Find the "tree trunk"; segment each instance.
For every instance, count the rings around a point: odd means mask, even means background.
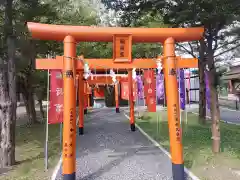
[[[16,115],[16,108],[17,104],[16,99],[16,81],[15,58],[15,37],[13,36],[12,13],[12,0],[5,0],[5,21],[4,28],[5,42],[7,46],[7,52],[5,57],[9,62],[1,61],[2,68],[0,74],[0,116],[2,124],[1,135],[1,145],[0,152],[1,150],[1,155],[0,159],[1,167],[11,166],[15,164],[15,137]]]
[[[39,103],[41,116],[41,117],[43,121],[45,117],[44,112],[42,101],[43,100],[38,100]]]
[[[220,150],[220,124],[219,126],[220,118],[220,114],[219,107],[218,96],[217,89],[215,85],[213,77],[215,77],[215,69],[209,72],[209,76],[211,76],[210,85],[211,104],[211,110],[212,128],[212,140],[213,138],[212,146],[212,150],[214,153],[218,153]]]
[[[22,94],[23,94],[23,97],[25,105],[28,118],[28,125],[31,125],[37,123],[37,119],[36,115],[35,104],[31,88],[28,88],[28,90],[24,90]]]
[[[30,114],[29,116],[30,112],[29,113],[30,109],[29,111],[28,99],[27,101],[28,96],[26,91],[22,91],[22,95],[25,106],[27,115],[29,119]]]
[[[199,66],[199,123],[205,124],[206,122],[206,91],[205,76],[204,72],[205,68],[205,60],[204,55],[205,49],[205,45],[203,40],[200,40],[200,50],[199,52],[200,58],[198,62]]]
[[[212,151],[215,153],[219,153],[220,151],[220,124],[219,126],[220,118],[220,113],[219,106],[217,89],[216,78],[216,72],[213,55],[214,53],[212,49],[212,44],[209,44],[208,42],[208,62],[209,70],[208,74],[209,80],[210,93],[211,99],[211,110],[212,128]]]
[[[111,86],[105,86],[105,92],[104,90],[105,97],[105,101],[106,107],[114,107],[115,103],[115,97],[113,93],[114,93],[114,88]]]
[[[37,120],[36,114],[35,103],[33,94],[29,92],[28,102],[29,108],[30,115],[29,113],[31,120],[31,122],[35,123],[39,122]]]
[[[1,155],[1,160],[0,158],[1,167],[6,167],[10,165],[14,164],[15,157],[13,160],[10,158],[11,156],[12,155],[7,152],[13,152],[12,150],[11,135],[12,128],[11,119],[10,108],[11,110],[11,103],[9,98],[8,89],[8,79],[7,74],[6,61],[5,63],[0,65],[3,67],[0,72],[0,106],[1,134],[1,149],[0,147]],[[5,65],[5,69],[4,67]]]
[[[0,158],[1,167],[5,167],[13,165],[15,162],[15,148],[14,143],[15,145],[14,138],[15,126],[13,126],[12,119],[12,106],[7,90],[9,89],[6,87],[8,83],[7,78],[7,73],[3,72],[6,70],[2,70],[0,73],[0,108],[1,128],[1,149],[0,147],[1,153],[1,160]]]
[[[9,112],[10,126],[10,135],[9,144],[11,144],[10,148],[8,151],[8,165],[12,165],[15,164],[15,138],[16,118],[17,101],[16,86],[16,76],[15,57],[15,37],[9,37],[8,40],[8,83],[9,94],[10,106]]]

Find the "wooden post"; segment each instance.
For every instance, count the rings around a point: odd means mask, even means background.
[[[119,106],[119,97],[118,88],[119,86],[117,82],[115,85],[115,99],[116,109],[116,113],[120,113]]]
[[[75,73],[74,73],[76,69],[75,65],[76,49],[76,44],[75,39],[71,36],[66,36],[64,39],[64,59],[63,76],[64,98],[64,109],[63,114],[64,118],[63,123],[63,170],[62,168],[63,175],[63,179],[66,180],[75,180],[76,178],[76,122],[76,90],[74,86],[75,86]]]
[[[78,93],[79,101],[79,135],[85,134],[84,133],[84,86],[83,73],[81,70],[79,73],[79,95]]]
[[[129,85],[128,83],[129,93],[129,103],[130,107],[129,105],[130,109],[130,125],[131,131],[135,131],[135,123],[134,110],[134,106],[133,91],[133,86],[132,73],[132,69],[129,69],[128,72],[128,81]]]
[[[168,120],[169,129],[170,143],[170,148],[171,152],[173,180],[184,180],[184,173],[183,154],[181,138],[180,119],[179,98],[178,92],[178,88],[176,72],[176,65],[175,46],[175,42],[173,38],[169,38],[165,40],[164,45],[164,61],[165,67],[164,71],[166,83],[166,92],[167,102]]]
[[[87,82],[85,79],[84,84],[84,114],[87,114],[88,110],[87,112],[88,100],[87,87]]]

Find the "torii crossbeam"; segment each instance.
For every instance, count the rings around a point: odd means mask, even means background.
[[[107,69],[114,69],[123,70],[137,68],[142,69],[146,69],[157,68],[156,59],[145,58],[137,59],[133,59],[131,63],[115,63],[113,59],[83,59],[79,57],[79,58],[76,59],[76,71],[83,70],[84,63],[82,62],[88,63],[90,69],[94,69],[98,71],[102,70],[103,71]],[[44,70],[51,69],[57,69],[61,70],[63,69],[63,65],[64,57],[62,56],[56,56],[56,58],[42,59],[36,59],[36,69],[46,69]],[[176,68],[197,68],[198,66],[198,59],[194,58],[183,58],[179,56],[176,59]],[[160,57],[163,61],[163,67],[164,65],[164,58]]]

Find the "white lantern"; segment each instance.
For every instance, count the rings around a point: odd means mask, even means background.
[[[115,75],[115,71],[114,73],[113,69],[110,70],[110,75],[113,76]]]
[[[135,81],[137,76],[136,73],[136,68],[133,68],[132,73],[132,77]]]
[[[110,72],[110,74],[112,78],[113,83],[115,84],[117,81],[115,72],[111,69]]]
[[[84,78],[87,79],[88,79],[89,75],[90,77],[90,72],[89,67],[87,63],[85,63],[84,66]]]
[[[117,80],[116,77],[112,77],[112,80],[114,84],[118,81]]]
[[[160,59],[157,63],[158,74],[160,74],[160,73],[162,69],[162,64]]]

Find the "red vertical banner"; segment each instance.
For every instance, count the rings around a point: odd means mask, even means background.
[[[145,70],[144,73],[144,93],[146,98],[146,102],[148,109],[149,112],[156,112],[156,84],[154,70]]]
[[[88,95],[86,94],[84,94],[84,109],[87,109],[88,107]]]
[[[102,87],[97,87],[99,88],[95,88],[94,91],[94,97],[97,98],[104,98],[105,96],[104,92],[104,88]]]
[[[87,109],[88,105],[88,85],[86,81],[84,81],[84,109]]]
[[[62,72],[58,70],[50,70],[50,99],[48,115],[48,123],[51,124],[55,124],[63,122],[63,85]]]
[[[122,81],[121,82],[121,98],[125,100],[129,100],[129,88],[128,81],[124,81],[126,80]],[[137,87],[136,83],[133,83],[133,95],[134,101],[136,101],[137,91]]]
[[[129,93],[128,82],[126,81],[121,81],[121,98],[125,100],[128,100],[129,98]]]
[[[148,70],[144,70],[143,78],[144,86],[144,91],[145,103],[147,106],[148,100],[148,94],[147,91],[148,93],[148,88],[146,80],[148,75]]]
[[[92,89],[87,82],[87,94],[90,95],[92,94]]]
[[[133,80],[133,98],[135,102],[137,98],[137,82],[136,84],[135,80]]]

